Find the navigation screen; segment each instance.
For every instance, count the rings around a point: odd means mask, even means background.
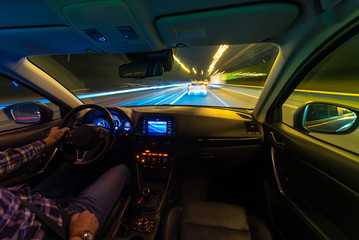
[[[167,133],[167,121],[149,121],[147,122],[148,128],[148,134],[151,135],[166,135]]]

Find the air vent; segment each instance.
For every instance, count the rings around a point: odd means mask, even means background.
[[[260,133],[260,131],[256,123],[252,121],[250,122],[244,122],[246,127],[247,132],[248,134],[259,135]]]

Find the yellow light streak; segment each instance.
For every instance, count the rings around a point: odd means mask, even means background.
[[[203,69],[202,71],[201,69],[201,75],[205,74],[204,73]]]
[[[192,66],[192,70],[196,75],[197,73],[197,72],[195,68],[193,67]]]
[[[190,70],[177,58],[174,54],[173,56],[174,60],[187,72],[190,73]]]
[[[216,64],[222,55],[227,49],[230,46],[226,45],[221,45],[217,51],[213,58],[213,60],[208,70],[209,74],[211,74],[214,69]]]

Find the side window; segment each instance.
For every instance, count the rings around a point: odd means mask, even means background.
[[[5,115],[4,111],[6,107],[16,103],[18,103],[30,101],[34,101],[42,103],[50,107],[53,111],[53,118],[55,119],[60,117],[60,112],[58,106],[52,103],[38,94],[15,82],[12,81],[0,75],[0,111],[0,131],[9,130],[29,126],[29,124],[20,123],[16,123],[12,121]]]
[[[305,126],[306,132],[312,136],[355,153],[359,153],[358,143],[359,141],[359,128],[355,128],[359,119],[357,119],[359,107],[359,35],[356,35],[336,49],[325,58],[316,66],[306,76],[282,106],[282,121],[286,124],[295,128],[299,128],[296,120],[299,109],[307,106],[305,110],[309,112],[303,119],[302,124],[310,122],[310,127]],[[310,102],[315,102],[319,104],[307,105]],[[355,131],[345,131],[350,128]],[[335,129],[330,133],[329,128]]]

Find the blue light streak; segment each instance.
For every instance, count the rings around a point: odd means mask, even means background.
[[[175,103],[186,94],[187,94],[187,91],[185,92],[173,101],[169,104],[172,105]]]
[[[129,93],[134,92],[152,90],[161,89],[175,87],[187,85],[188,84],[173,84],[169,85],[156,86],[148,87],[138,88],[123,90],[114,91],[108,92],[94,93],[88,94],[78,95],[76,96],[80,99],[93,98],[107,96],[119,94]],[[15,102],[0,104],[0,110],[1,110],[5,107],[14,104],[23,102],[25,101],[18,101],[16,102]],[[49,100],[45,99],[38,99],[34,100],[27,100],[30,101],[35,101],[40,102],[44,104],[47,104],[52,103]]]
[[[166,101],[171,98],[175,98],[173,97],[175,96],[179,93],[176,93],[172,94],[169,96],[155,103],[154,105],[158,105]]]
[[[0,110],[1,110],[6,107],[13,104],[25,102],[26,101],[18,101],[16,102],[6,103],[0,104]],[[45,104],[47,104],[51,103],[49,100],[45,99],[38,99],[36,100],[27,100],[30,102],[36,102],[34,101],[39,102]]]
[[[182,86],[188,84],[174,84],[170,85],[157,86],[138,88],[132,89],[122,90],[107,92],[96,93],[80,95],[77,95],[78,98],[81,99],[91,98],[107,96],[113,95],[120,94],[128,93],[141,91],[152,90],[168,88]]]

